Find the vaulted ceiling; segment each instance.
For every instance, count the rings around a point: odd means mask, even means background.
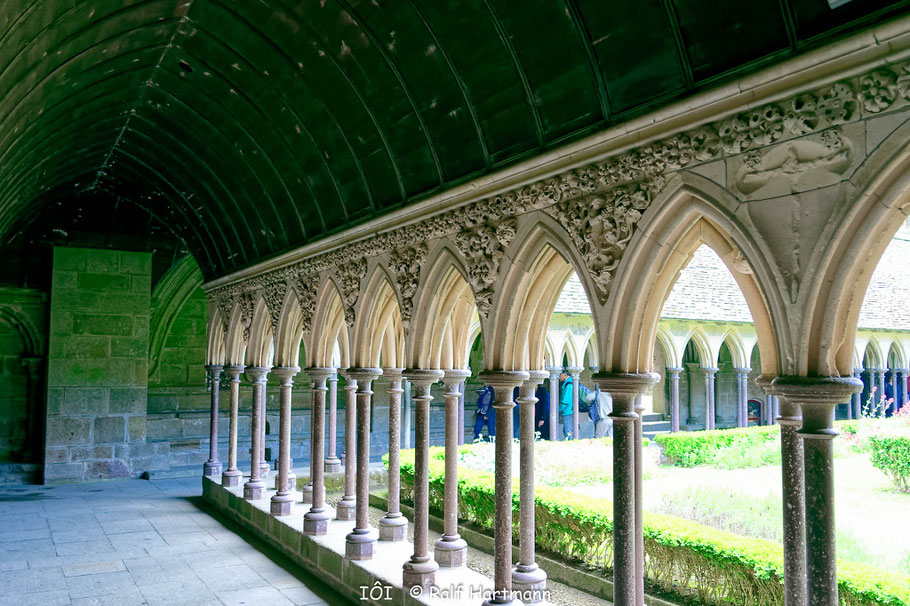
[[[138,204],[170,226],[192,251],[208,279],[327,235],[746,72],[789,57],[908,9],[908,0],[854,0],[832,10],[827,0],[229,0],[1,0],[0,5],[0,242],[53,203],[90,204],[101,193]]]

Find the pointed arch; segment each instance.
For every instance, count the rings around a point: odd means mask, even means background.
[[[902,345],[899,340],[895,339],[890,344],[888,358],[888,367],[894,370],[907,368],[907,358]]]
[[[824,376],[852,376],[853,351],[860,311],[872,276],[887,247],[910,213],[910,138],[910,122],[905,122],[892,133],[869,155],[850,180],[858,195],[818,238],[821,244],[812,259],[807,275],[813,279],[805,285],[806,319],[800,334],[800,366],[803,373]]]
[[[604,314],[606,330],[598,331],[603,348],[602,369],[623,372],[650,372],[656,333],[662,307],[680,272],[688,263],[696,249],[703,244],[713,249],[731,272],[745,298],[752,316],[762,354],[762,373],[774,376],[781,373],[781,365],[789,358],[782,353],[791,351],[787,310],[776,284],[776,273],[765,252],[736,212],[739,202],[727,192],[709,180],[693,173],[683,172],[675,176],[645,212],[618,268]]]
[[[279,316],[275,341],[275,365],[279,367],[292,367],[299,366],[299,358],[303,333],[303,324],[304,320],[296,291],[292,288],[287,288]]]
[[[709,338],[699,326],[697,326],[689,331],[683,343],[687,344],[691,341],[699,356],[699,360],[702,367],[717,367],[718,353],[712,350]]]
[[[226,324],[227,330],[225,337],[225,363],[231,365],[244,365],[247,340],[243,326],[243,311],[239,300],[235,302],[230,313],[230,317]]]
[[[877,339],[873,336],[865,346],[863,358],[864,368],[869,369],[885,369],[885,359],[882,353],[882,349]]]
[[[562,290],[573,272],[578,274],[594,316],[595,328],[597,324],[597,308],[592,301],[590,280],[582,262],[564,229],[546,215],[528,218],[519,228],[503,263],[500,276],[496,283],[497,294],[491,313],[491,330],[485,335],[486,367],[491,370],[534,370],[543,368],[547,328]]]
[[[556,355],[557,348],[553,341],[552,333],[548,330],[545,340],[545,344],[544,361],[547,367],[556,367],[560,365]]]
[[[672,338],[669,334],[664,326],[659,325],[655,335],[655,341],[656,345],[662,348],[668,366],[676,368],[680,367],[682,357],[677,351]]]
[[[210,301],[207,306],[208,310],[208,318],[206,330],[207,347],[206,348],[206,364],[209,365],[215,364],[222,365],[226,364],[225,329],[225,322],[217,305]]]
[[[589,365],[593,367],[599,367],[599,357],[597,347],[597,341],[595,337],[595,331],[593,327],[582,336],[580,351],[581,365],[584,365],[584,360],[587,353]]]
[[[402,321],[397,297],[387,270],[381,264],[375,264],[369,273],[363,293],[359,300],[359,305],[356,317],[352,342],[351,362],[354,367],[371,368],[379,367],[380,363],[389,368],[397,368],[404,361],[398,359],[398,353],[401,349],[398,343],[399,335],[403,335]],[[383,342],[392,339],[392,344],[385,348],[386,355],[395,359],[383,357]]]
[[[446,244],[442,244],[432,254],[433,263],[425,272],[425,277],[417,294],[415,309],[412,319],[409,344],[409,365],[413,368],[440,369],[468,369],[470,349],[481,329],[481,320],[477,312],[473,292],[466,278],[466,273],[457,256]]]
[[[265,298],[259,296],[256,300],[253,311],[252,321],[250,327],[249,342],[246,350],[245,359],[246,367],[271,367],[274,353],[274,344],[271,317]]]
[[[350,366],[349,349],[349,335],[344,318],[344,306],[340,291],[333,278],[329,277],[324,280],[319,289],[317,294],[315,311],[313,315],[311,333],[305,343],[305,350],[308,366],[321,367],[334,367],[337,363],[341,368]]]
[[[722,343],[725,343],[732,356],[734,366],[738,368],[748,368],[750,365],[750,359],[746,354],[746,348],[741,336],[736,330],[729,329],[723,334]]]

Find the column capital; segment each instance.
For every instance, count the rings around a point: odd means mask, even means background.
[[[752,369],[748,367],[735,367],[734,370],[739,373],[746,374],[748,374]]]
[[[245,369],[246,374],[251,378],[251,383],[265,383],[267,380],[267,375],[271,369],[270,367],[260,367],[250,366]]]
[[[347,375],[358,382],[358,386],[362,384],[368,389],[372,381],[383,375],[382,369],[378,368],[368,368],[357,367],[355,368],[348,368],[346,372]]]
[[[767,375],[763,374],[755,378],[756,385],[764,391],[768,395],[775,395],[773,386],[773,382],[776,376],[772,375]]]
[[[668,373],[674,373],[678,374],[684,371],[685,369],[681,367],[672,367],[668,366],[665,368]]]
[[[326,389],[326,382],[334,373],[336,369],[329,367],[308,367],[304,370],[305,374],[315,383],[315,389]]]
[[[208,364],[204,366],[207,372],[208,372],[214,376],[220,374],[224,368],[224,366],[220,364]]]
[[[429,396],[430,385],[437,382],[444,376],[443,370],[425,369],[404,369],[403,374],[404,378],[415,385],[417,393],[413,399],[428,398]]]
[[[634,397],[645,392],[649,388],[660,379],[655,373],[623,373],[601,372],[593,374],[593,379],[596,384],[601,390],[610,393],[613,397],[620,396]]]
[[[545,370],[532,370],[527,372],[529,373],[529,379],[520,385],[520,396],[519,400],[525,399],[523,400],[533,399],[533,403],[538,399],[535,396],[536,389],[543,381],[549,377],[549,373]]]
[[[853,377],[817,377],[784,376],[774,379],[772,386],[775,394],[792,407],[799,406],[802,414],[802,427],[799,434],[809,437],[833,437],[837,435],[833,428],[835,405],[850,401],[854,393],[860,392],[863,388],[863,382]]]
[[[699,368],[707,375],[710,373],[712,375],[720,370],[719,369],[718,367],[705,367],[703,366]]]
[[[449,391],[455,389],[471,375],[471,371],[467,369],[444,369],[444,374],[442,379],[444,384]]]
[[[552,378],[554,375],[558,377],[559,374],[562,369],[560,368],[562,367],[554,366],[550,366],[545,369],[549,373],[549,377]]]
[[[240,378],[240,375],[244,372],[246,367],[243,365],[226,365],[223,371],[229,374],[233,382],[239,382]]]
[[[386,377],[390,381],[402,380],[403,376],[404,368],[383,368],[382,371],[384,377]]]
[[[500,397],[506,397],[502,394],[508,394],[508,401],[511,402],[511,394],[514,388],[529,380],[530,376],[527,371],[486,370],[481,372],[478,378],[486,385],[493,387],[494,391],[494,400],[498,402]]]
[[[584,368],[579,366],[568,366],[564,369],[569,372],[569,373],[573,379],[577,379]]]

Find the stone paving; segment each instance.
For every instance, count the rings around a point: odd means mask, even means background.
[[[0,606],[113,605],[119,606],[240,605],[337,605],[350,603],[316,578],[296,567],[283,568],[277,555],[265,548],[258,549],[202,509],[200,478],[148,482],[143,480],[52,486],[0,486]]]

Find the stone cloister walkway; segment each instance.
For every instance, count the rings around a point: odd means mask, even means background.
[[[315,578],[298,569],[286,569],[210,515],[201,509],[199,478],[150,482],[138,480],[59,486],[15,486],[0,488],[0,606],[55,605],[214,605],[332,605],[349,603]]]

